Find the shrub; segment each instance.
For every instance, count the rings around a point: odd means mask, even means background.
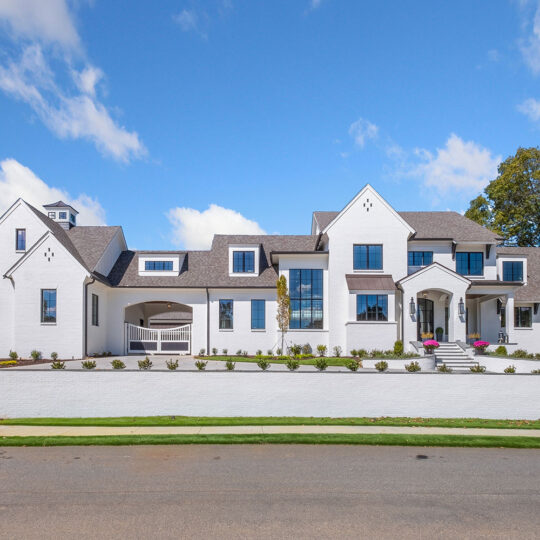
[[[352,349],[350,352],[350,355],[354,358],[358,356],[358,351],[356,349]]]
[[[401,340],[397,340],[394,344],[393,352],[396,356],[400,356],[403,354],[404,350],[403,343]]]
[[[200,348],[199,355],[200,356],[205,356],[205,353],[206,351],[203,347],[201,350]]]
[[[88,370],[95,369],[97,364],[96,365],[96,361],[92,360],[81,361],[82,368]]]
[[[138,362],[138,366],[140,370],[150,370],[153,364],[151,360],[147,357],[146,356],[144,360],[139,360]]]
[[[356,359],[352,359],[346,363],[345,366],[350,370],[354,372],[356,372],[361,366],[362,368],[362,362]]]
[[[215,356],[217,355],[218,351],[218,349],[214,347],[213,349],[212,347],[212,355]]]
[[[267,351],[267,355],[271,357],[273,357],[273,353],[272,349],[268,349]]]
[[[240,348],[238,351],[237,349],[236,355],[238,356],[242,356],[242,352],[243,352]]]
[[[410,363],[405,365],[405,369],[409,372],[416,372],[421,371],[421,367],[418,361],[413,361]]]
[[[484,373],[486,370],[485,366],[477,365],[476,365],[470,368],[470,370],[471,372],[476,373]]]
[[[315,367],[320,371],[324,371],[328,367],[328,363],[326,359],[324,358],[317,358],[315,362]]]
[[[340,347],[339,345],[333,347],[333,352],[334,356],[338,358],[341,357],[342,351],[341,345]]]
[[[200,360],[199,360],[195,362],[195,365],[199,371],[201,371],[205,370],[207,363],[207,362]]]
[[[277,348],[276,351],[276,356],[282,356],[282,350],[281,348]]]
[[[367,351],[364,349],[358,349],[357,351],[357,355],[359,359],[367,357]]]
[[[385,356],[385,355],[384,351],[376,349],[373,349],[370,353],[371,358],[384,358]]]
[[[430,339],[423,342],[424,349],[429,353],[427,354],[432,354],[436,348],[437,349],[439,347],[439,343],[434,340]]]
[[[269,368],[271,364],[267,360],[263,359],[262,359],[257,362],[258,367],[264,371],[265,371]]]
[[[231,371],[235,369],[235,362],[234,362],[230,359],[228,359],[225,363],[226,369],[229,371]]]
[[[169,370],[175,370],[178,368],[179,364],[179,363],[178,359],[174,360],[172,359],[170,359],[166,361],[166,365]]]
[[[437,371],[441,372],[442,373],[450,373],[452,372],[452,368],[448,367],[447,365],[443,363],[443,364],[437,367]]]
[[[521,349],[517,349],[512,353],[510,355],[511,357],[518,358],[528,358],[528,354],[526,350]]]
[[[504,369],[504,373],[511,374],[515,373],[516,371],[516,369],[514,365],[509,365]]]
[[[506,346],[502,345],[500,345],[496,348],[495,353],[496,355],[501,356],[507,356],[508,354]]]
[[[537,370],[533,370],[532,369],[531,374],[535,374],[540,375],[540,369],[535,369]]]
[[[126,366],[124,362],[118,359],[115,359],[111,361],[111,364],[112,368],[116,370],[125,369]]]
[[[262,349],[261,351],[260,349],[256,351],[255,355],[258,356],[262,356]]]
[[[322,357],[326,356],[327,348],[327,346],[322,344],[318,345],[317,346],[317,351],[319,356]]]
[[[293,358],[289,358],[286,363],[287,368],[291,371],[294,371],[298,369],[300,365],[300,362],[297,360]]]
[[[37,360],[41,359],[41,352],[37,350],[32,350],[30,354],[33,360],[37,361]]]
[[[6,360],[4,361],[0,361],[0,365],[16,365],[18,362],[15,360]]]
[[[302,346],[302,354],[307,355],[312,355],[313,353],[311,345],[308,343],[306,343],[306,344]]]
[[[540,360],[540,353],[536,353],[535,355],[535,359]]]
[[[9,356],[11,360],[16,360],[18,359],[18,355],[17,352],[13,351],[10,351]]]
[[[58,353],[54,352],[53,351],[50,355],[51,359],[54,361],[56,361],[58,358]]]
[[[65,369],[65,362],[61,361],[53,361],[51,364],[51,369]]]
[[[375,364],[375,368],[380,372],[383,372],[387,370],[388,368],[388,363],[385,361],[380,361]]]
[[[302,348],[300,345],[294,344],[290,346],[289,349],[290,354],[295,356],[301,354],[302,350]]]
[[[227,355],[228,351],[228,350],[229,349],[226,348],[222,349],[222,351],[223,355]]]
[[[248,352],[249,351],[245,350],[242,352],[242,356],[246,357],[248,356]]]

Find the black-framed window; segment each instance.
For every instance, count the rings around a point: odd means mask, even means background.
[[[378,270],[383,268],[383,262],[382,245],[353,245],[353,268],[356,270]]]
[[[173,271],[173,261],[168,261],[146,260],[145,263],[145,270],[150,271]]]
[[[523,261],[503,261],[503,281],[523,281]]]
[[[233,251],[233,273],[254,273],[255,269],[255,251]]]
[[[71,213],[70,214],[70,221],[73,223],[75,223],[75,215]]]
[[[58,213],[59,219],[61,219],[66,220],[67,218],[67,212],[63,211],[62,211]]]
[[[56,323],[57,319],[57,293],[56,289],[41,289],[41,323]]]
[[[456,270],[458,274],[465,275],[483,275],[484,269],[484,260],[482,252],[456,252]]]
[[[261,299],[251,299],[251,329],[265,329],[265,300]]]
[[[528,328],[532,327],[532,307],[527,307],[519,306],[514,308],[514,326],[517,328]]]
[[[219,301],[219,329],[233,329],[233,299],[223,299]]]
[[[426,266],[433,263],[433,251],[408,251],[408,266]]]
[[[26,229],[16,229],[16,250],[19,251],[25,251],[26,249]]]
[[[95,294],[92,294],[92,310],[91,315],[92,325],[95,326],[99,326],[99,296]]]
[[[357,297],[357,321],[388,321],[388,295],[373,295],[359,294]]]
[[[50,211],[48,213],[48,217],[52,219],[55,219],[56,217],[56,212]]]
[[[323,328],[323,271],[319,269],[290,269],[289,274],[290,316],[289,328],[294,329],[319,329]]]

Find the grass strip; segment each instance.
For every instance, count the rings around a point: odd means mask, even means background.
[[[467,436],[449,435],[418,435],[366,434],[254,434],[252,435],[155,435],[91,436],[74,437],[70,436],[46,437],[0,437],[0,447],[9,447],[88,446],[152,445],[202,444],[311,444],[370,445],[456,447],[540,448],[540,438],[528,437]]]
[[[111,426],[115,427],[126,426],[225,426],[304,425],[316,425],[387,426],[477,428],[525,429],[540,429],[540,420],[513,420],[469,418],[421,418],[399,417],[381,417],[377,418],[361,417],[338,418],[322,417],[199,417],[177,416],[151,416],[147,417],[76,418],[24,418],[0,419],[0,425],[57,426]]]

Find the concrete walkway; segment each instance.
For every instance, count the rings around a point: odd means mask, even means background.
[[[433,427],[377,426],[322,426],[318,425],[274,426],[148,426],[133,427],[65,426],[34,426],[0,425],[0,437],[11,437],[15,436],[26,437],[84,436],[133,435],[215,435],[219,434],[236,435],[259,434],[388,434],[411,435],[454,435],[514,437],[519,436],[540,438],[540,429],[453,428]]]

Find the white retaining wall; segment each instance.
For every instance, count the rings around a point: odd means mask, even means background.
[[[208,416],[268,416],[375,417],[383,416],[426,417],[471,417],[511,419],[538,419],[540,415],[540,376],[531,375],[354,373],[221,372],[92,372],[2,370],[0,374],[0,417],[91,417],[169,415]]]

